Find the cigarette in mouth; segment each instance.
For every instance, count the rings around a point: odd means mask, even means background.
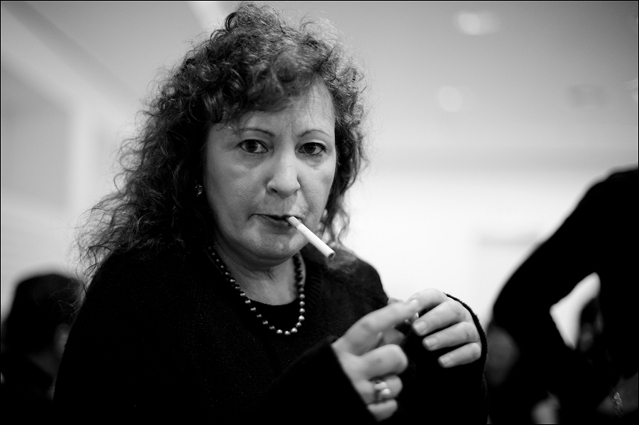
[[[317,236],[297,219],[292,216],[285,217],[289,223],[297,230],[314,246],[327,258],[332,258],[335,254],[335,252]]]

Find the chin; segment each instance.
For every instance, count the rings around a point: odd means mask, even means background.
[[[290,240],[285,242],[279,241],[266,241],[257,246],[255,250],[253,250],[254,254],[257,257],[262,260],[272,262],[284,262],[300,251],[305,244],[306,241],[301,243],[293,240]]]

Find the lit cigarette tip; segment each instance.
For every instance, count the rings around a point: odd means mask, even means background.
[[[289,216],[285,219],[297,230],[313,245],[326,257],[330,259],[335,255],[334,249],[332,249],[318,237],[309,229],[293,216]]]

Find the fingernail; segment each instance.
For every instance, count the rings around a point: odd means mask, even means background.
[[[437,338],[433,337],[428,337],[430,338],[426,338],[423,340],[423,344],[429,349],[433,349],[437,342]]]
[[[419,300],[414,298],[415,299],[410,299],[407,303],[409,306],[415,310],[417,310],[418,309],[420,304]]]
[[[448,355],[444,355],[439,358],[439,363],[444,367],[448,367],[450,364],[452,360],[450,356]]]
[[[413,323],[413,327],[415,332],[419,335],[423,335],[425,333],[427,326],[427,324],[422,321],[418,321]]]

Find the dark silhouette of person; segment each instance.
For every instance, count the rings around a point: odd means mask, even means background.
[[[491,321],[486,328],[488,348],[487,360],[485,370],[487,385],[489,408],[489,416],[492,424],[529,424],[536,423],[533,413],[536,404],[546,399],[548,394],[545,388],[536,379],[529,365],[535,360],[522,355],[516,344],[508,333]]]
[[[563,411],[581,412],[591,418],[590,413],[598,412],[612,419],[638,423],[638,271],[639,267],[638,240],[638,168],[627,170],[617,170],[590,187],[576,207],[552,236],[539,245],[507,281],[494,305],[493,317],[497,325],[504,329],[512,336],[520,351],[536,359],[531,368],[548,390],[557,397]],[[549,313],[552,306],[573,291],[576,285],[594,272],[600,280],[600,290],[597,298],[602,319],[602,342],[610,358],[613,371],[598,367],[582,352],[566,345]]]
[[[29,420],[51,419],[53,390],[58,369],[71,323],[75,304],[79,298],[81,287],[79,280],[57,273],[50,273],[30,277],[22,281],[17,285],[11,309],[2,326],[2,403],[3,417],[12,419]]]

